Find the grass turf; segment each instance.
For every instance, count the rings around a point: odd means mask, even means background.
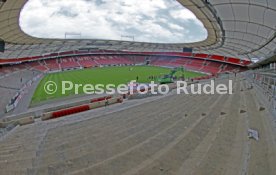
[[[151,80],[148,79],[149,76],[157,76],[164,75],[170,73],[171,69],[167,68],[147,66],[138,66],[132,67],[126,66],[128,67],[113,67],[97,68],[80,70],[70,71],[55,73],[48,74],[42,79],[37,88],[32,98],[32,104],[34,104],[48,100],[57,99],[62,97],[69,96],[75,94],[74,91],[75,90],[69,91],[65,94],[62,94],[61,85],[62,87],[62,81],[70,81],[76,84],[90,84],[94,85],[99,84],[115,84],[113,85],[126,84],[132,80],[136,80],[137,75],[139,78],[138,83],[149,83]],[[45,92],[44,88],[45,82],[52,81],[56,83],[58,88],[57,92],[51,95],[49,95]],[[185,71],[184,74],[186,78],[191,78],[203,76],[204,74],[197,73],[195,72]],[[183,72],[177,72],[175,76],[181,76]],[[83,94],[82,88],[80,88],[79,94]]]

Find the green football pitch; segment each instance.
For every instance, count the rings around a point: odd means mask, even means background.
[[[111,67],[97,68],[78,70],[47,74],[41,81],[38,86],[32,98],[32,104],[36,104],[48,100],[57,99],[63,97],[69,96],[74,94],[74,90],[66,92],[66,94],[62,94],[61,85],[62,87],[62,81],[69,81],[75,84],[83,84],[81,85],[90,84],[94,85],[101,84],[112,84],[117,85],[122,84],[126,84],[132,80],[136,80],[137,77],[139,77],[138,82],[141,83],[150,83],[151,81],[148,76],[161,76],[170,73],[171,69],[167,68],[160,67],[144,66],[137,66],[131,67],[127,67]],[[50,81],[55,82],[58,88],[55,93],[50,95],[45,92],[45,84]],[[203,76],[204,74],[197,73],[195,72],[185,71],[184,74],[186,78],[191,78]],[[182,76],[182,72],[177,72],[175,76]],[[79,95],[84,93],[80,90]]]

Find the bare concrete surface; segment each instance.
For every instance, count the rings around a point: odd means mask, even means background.
[[[255,90],[239,90],[246,85],[244,81],[237,78],[234,83],[234,95],[177,95],[173,93],[163,97],[153,97],[143,100],[134,100],[124,103],[59,119],[43,122],[38,120],[35,124],[19,127],[0,141],[0,169],[2,174],[52,174],[57,175],[66,174],[112,175],[128,175],[132,174],[149,175],[175,174],[184,175],[233,175],[242,174],[271,175],[275,174],[275,156],[276,150],[274,137],[275,131],[270,122],[271,114],[267,111],[258,111],[259,102]],[[260,135],[260,141],[251,140],[247,138],[247,128],[252,128],[258,130]],[[240,109],[247,112],[240,114]],[[218,82],[226,82],[224,79]]]
[[[31,103],[32,99],[32,97],[36,89],[36,88],[41,80],[43,78],[40,78],[40,79],[34,82],[34,84],[32,84],[28,90],[29,91],[25,94],[24,94],[22,98],[15,109],[9,113],[7,114],[4,115],[6,116],[13,115],[17,115],[21,113],[23,113],[27,111],[28,111],[30,103]]]

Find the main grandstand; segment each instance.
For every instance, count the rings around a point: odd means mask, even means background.
[[[118,175],[138,174],[153,175],[158,174],[201,175],[206,174],[231,175],[242,174],[273,175],[276,171],[276,47],[276,0],[176,0],[184,7],[192,11],[203,24],[209,36],[203,41],[190,43],[158,43],[112,40],[90,39],[47,39],[32,37],[22,31],[19,24],[20,13],[28,0],[0,0],[0,51],[3,46],[0,56],[0,175],[27,174],[73,174]],[[69,94],[62,96],[58,90],[55,95],[45,93],[45,82],[50,81],[59,84],[63,79],[84,83],[92,79],[97,83],[127,83],[135,78],[139,83],[148,83],[152,80],[162,82],[169,74],[172,81],[168,83],[170,91],[167,95],[137,94],[92,95],[78,94]],[[198,94],[176,94],[176,80],[187,80],[189,85],[208,84],[214,79],[216,84],[227,84],[229,80],[233,81],[233,94],[220,95]]]

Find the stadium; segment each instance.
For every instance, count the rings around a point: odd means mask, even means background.
[[[60,1],[65,2],[62,12],[68,18],[81,22],[84,16],[75,12],[73,5],[84,14],[98,14],[100,20],[105,20],[100,9],[108,3],[115,8],[123,9],[136,17],[128,21],[130,26],[138,20],[144,21],[142,30],[153,33],[143,35],[125,24],[109,25],[100,29],[89,28],[90,33],[94,33],[92,38],[85,33],[85,29],[63,20],[53,20],[55,16],[61,16],[60,11],[51,14],[49,27],[46,22],[39,31],[41,35],[33,35],[23,29],[22,16],[29,12],[32,32],[43,20],[36,20],[36,16],[45,17],[45,13],[38,14],[35,8],[27,8],[33,1],[42,3],[46,11],[51,11],[59,1],[30,0],[0,0],[0,175],[67,174],[118,175],[140,174],[147,175],[175,174],[180,175],[247,175],[273,175],[276,171],[276,0],[158,0],[128,1],[124,0],[108,1],[99,0]],[[162,19],[164,23],[173,22],[173,18],[167,17],[180,8],[187,9],[179,18],[181,22],[191,28],[171,35],[165,40],[166,33],[161,30],[163,23],[154,23],[156,31],[149,31],[151,20]],[[188,83],[187,91],[192,92],[194,86],[200,87],[204,85],[231,86],[233,92],[224,94],[178,93],[178,82]],[[125,84],[126,90],[122,93],[106,93],[106,86],[112,84],[116,89]],[[121,11],[112,12],[109,8],[108,20],[124,21],[115,15],[128,16]],[[127,29],[127,34],[122,33],[113,36],[115,29],[107,30],[108,26]],[[102,93],[87,93],[88,89],[94,92],[93,85],[100,85],[104,87]],[[66,37],[57,34],[61,28],[55,27],[54,22],[64,25],[65,31],[59,32]],[[168,93],[151,93],[146,90],[163,90],[167,86]],[[100,27],[107,24],[94,18],[91,22]],[[137,16],[139,9],[153,13],[146,15]],[[206,32],[206,37],[193,40],[187,40],[196,36]],[[161,9],[161,13],[153,15],[157,7]],[[146,5],[148,2],[155,3],[153,8]],[[156,83],[156,88],[148,87],[150,83]],[[71,26],[76,26],[76,31],[70,32]],[[202,32],[198,32],[197,25],[202,27]],[[200,20],[192,23],[190,18]],[[175,25],[169,25],[173,28],[180,29]],[[66,87],[63,82],[71,82]],[[146,36],[148,40],[139,40]],[[91,6],[92,2],[99,6]]]

